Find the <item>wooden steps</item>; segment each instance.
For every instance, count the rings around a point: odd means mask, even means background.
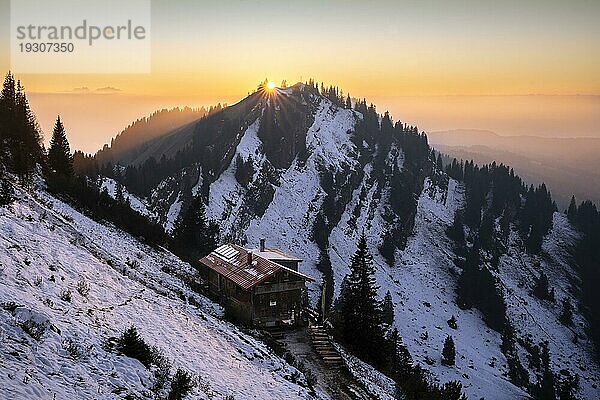
[[[342,358],[334,347],[328,334],[323,326],[319,325],[311,325],[309,328],[309,334],[313,346],[326,365],[335,369],[344,367],[344,363]]]
[[[278,340],[282,339],[284,335],[284,330],[280,327],[268,327],[264,329],[266,330],[265,331],[269,333],[269,334],[273,339]]]

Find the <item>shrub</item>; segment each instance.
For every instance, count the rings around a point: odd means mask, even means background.
[[[90,287],[88,283],[84,280],[82,279],[78,281],[77,284],[76,288],[79,294],[84,297],[87,298],[88,295],[90,291]]]
[[[116,349],[126,356],[139,360],[145,367],[149,368],[152,362],[152,350],[139,334],[136,327],[132,325],[117,339],[116,345]]]
[[[12,185],[2,176],[0,176],[0,206],[3,206],[8,205],[13,201],[14,197],[14,193]],[[2,173],[1,170],[0,173]]]
[[[10,302],[4,302],[0,303],[0,307],[9,312],[14,313],[14,312],[19,306],[16,302],[12,301],[8,301]]]
[[[76,360],[82,357],[84,353],[80,346],[71,339],[65,339],[62,344],[64,349],[68,352],[71,357]]]
[[[453,315],[447,322],[448,326],[451,328],[456,330],[458,328],[457,323],[456,317]]]
[[[455,364],[456,352],[454,342],[451,336],[447,336],[444,343],[442,354],[442,364],[448,366],[452,366]]]
[[[171,384],[171,389],[168,395],[168,400],[180,400],[184,399],[187,395],[196,385],[193,375],[179,368],[173,377]]]
[[[133,260],[128,257],[126,260],[126,265],[133,269],[139,269],[140,265],[138,261],[134,259]]]
[[[45,326],[42,324],[32,320],[27,320],[20,323],[21,329],[31,337],[37,341],[40,341],[42,337],[46,330]]]
[[[151,357],[154,371],[153,372],[155,379],[154,386],[153,388],[155,392],[159,392],[165,389],[170,378],[171,372],[171,365],[167,357],[165,356],[163,351],[157,346],[153,346],[151,350]]]
[[[71,302],[72,298],[72,294],[70,290],[67,289],[62,291],[60,296],[61,300],[68,302]]]

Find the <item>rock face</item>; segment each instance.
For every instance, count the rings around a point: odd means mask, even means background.
[[[165,135],[148,144],[136,161],[137,165],[166,156],[170,168],[156,184],[147,187],[147,206],[168,229],[192,196],[200,193],[206,201],[208,215],[219,223],[222,240],[257,246],[261,237],[266,239],[267,247],[280,248],[303,259],[299,271],[323,280],[328,302],[333,302],[339,291],[358,237],[364,230],[374,257],[381,298],[389,289],[395,306],[395,323],[416,362],[430,370],[440,381],[461,380],[469,398],[511,399],[526,395],[524,389],[509,382],[510,370],[501,334],[488,327],[477,309],[463,310],[456,305],[456,282],[461,271],[454,262],[459,257],[446,233],[456,211],[465,205],[465,187],[435,167],[426,138],[416,128],[393,122],[387,115],[379,116],[364,104],[349,110],[337,100],[319,94],[314,87],[301,84],[269,93],[258,91],[235,105]],[[580,375],[582,397],[597,398],[600,373],[581,313],[575,309],[573,327],[559,325],[560,303],[545,302],[530,295],[536,279],[543,270],[556,292],[556,298],[578,303],[569,286],[578,279],[569,254],[578,235],[561,213],[554,214],[554,228],[544,240],[541,255],[528,255],[515,230],[506,241],[504,252],[492,272],[502,289],[509,321],[515,330],[516,343],[512,353],[528,372],[530,383],[535,383],[540,371],[531,360],[539,343],[547,340],[555,373],[565,369]],[[457,353],[455,367],[441,366],[441,352],[446,335],[453,336]],[[321,292],[320,281],[309,288],[314,302]],[[454,316],[457,326],[446,323]]]

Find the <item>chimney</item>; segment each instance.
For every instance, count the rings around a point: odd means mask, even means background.
[[[260,252],[264,252],[265,250],[265,240],[266,239],[262,238],[260,240]]]
[[[247,254],[247,262],[248,264],[252,264],[252,259],[253,255],[251,251],[248,251]]]

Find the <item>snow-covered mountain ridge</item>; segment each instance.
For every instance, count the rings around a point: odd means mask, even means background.
[[[390,120],[383,116],[374,121],[372,113],[350,109],[302,85],[296,85],[263,98],[256,93],[211,120],[200,121],[181,135],[167,135],[150,148],[161,149],[146,156],[160,159],[163,148],[184,166],[161,181],[148,197],[149,207],[168,229],[178,213],[185,209],[192,195],[201,194],[206,202],[207,214],[218,222],[223,240],[256,246],[260,238],[266,238],[267,246],[279,248],[302,258],[301,271],[312,276],[322,276],[327,296],[333,301],[338,294],[358,237],[364,230],[374,257],[381,297],[389,290],[396,308],[395,324],[415,360],[434,374],[440,382],[460,379],[469,398],[502,399],[527,398],[527,392],[509,381],[509,361],[502,350],[503,335],[489,328],[478,309],[463,310],[456,303],[457,280],[461,272],[455,261],[460,258],[446,232],[456,213],[466,203],[465,184],[449,177],[430,160],[426,140],[415,128],[407,126],[392,131]],[[518,359],[534,384],[538,372],[533,361],[538,343],[547,341],[553,370],[558,373],[564,368],[580,376],[581,398],[599,398],[600,369],[580,310],[574,309],[574,325],[568,328],[558,322],[561,299],[577,304],[571,285],[579,279],[570,253],[578,234],[562,213],[554,213],[552,231],[545,237],[540,255],[529,255],[516,230],[512,228],[505,250],[493,272],[503,290],[508,320],[515,330]],[[532,296],[533,287],[541,271],[546,274],[557,300],[554,304]],[[453,336],[457,349],[457,366],[449,367],[441,365],[440,354],[445,336]],[[311,299],[316,302],[321,290],[320,281],[310,287]],[[381,134],[372,135],[366,127],[370,124],[380,127]],[[457,329],[450,327],[447,321],[455,316]],[[182,148],[180,156],[174,154],[174,147]]]

